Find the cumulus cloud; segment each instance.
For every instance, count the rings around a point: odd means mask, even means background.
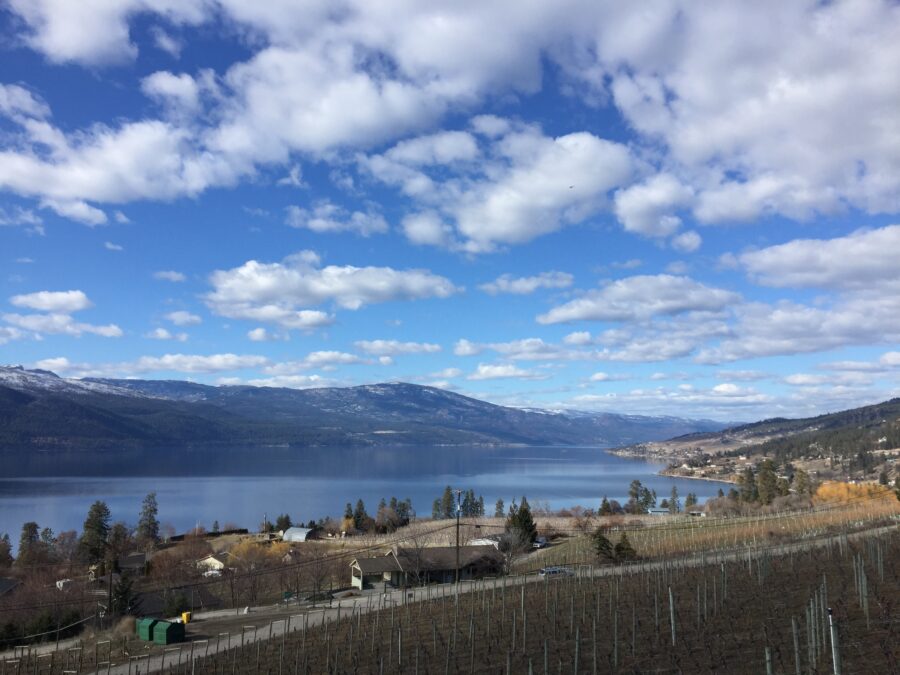
[[[161,327],[159,327],[148,333],[144,336],[150,339],[161,340],[176,340],[184,343],[188,338],[188,334],[183,332],[179,333],[173,333],[166,329]]]
[[[172,270],[161,270],[153,273],[153,277],[158,280],[163,280],[177,283],[186,281],[186,275],[180,272]]]
[[[294,228],[307,229],[319,233],[354,232],[363,236],[388,232],[388,224],[382,216],[374,211],[363,212],[357,211],[351,212],[326,200],[315,204],[312,209],[305,209],[294,205],[287,207],[287,224]]]
[[[460,290],[448,280],[424,270],[397,270],[387,267],[321,266],[319,258],[314,252],[305,251],[285,258],[281,263],[263,263],[251,260],[236,268],[216,271],[209,277],[213,290],[205,296],[206,303],[214,313],[227,317],[277,323],[285,327],[306,329],[326,325],[334,319],[325,312],[300,308],[330,302],[341,308],[355,310],[366,305],[390,301],[448,297]]]
[[[93,305],[84,292],[79,290],[71,290],[69,291],[41,291],[33,293],[17,295],[10,298],[10,303],[16,306],[46,312],[67,314],[89,308]]]
[[[591,344],[592,340],[590,333],[587,331],[578,331],[567,334],[563,339],[563,343],[567,345],[576,346],[582,346]]]
[[[482,380],[503,379],[543,379],[547,376],[535,372],[519,368],[511,364],[489,364],[479,363],[476,370],[472,373],[468,375],[466,379],[476,381]]]
[[[92,334],[104,337],[117,338],[123,336],[123,331],[116,324],[96,325],[76,321],[71,315],[58,313],[25,315],[10,313],[3,315],[3,320],[16,327],[39,334],[61,334],[79,337],[84,334]]]
[[[900,268],[897,264],[897,253],[900,249],[900,224],[871,230],[861,230],[845,236],[826,240],[804,239],[741,254],[737,258],[739,263],[755,281],[769,286],[780,287],[813,287],[835,289],[869,289],[900,281]]]
[[[483,347],[472,342],[466,339],[460,339],[455,343],[453,353],[457,356],[471,356],[479,354],[483,351]]]
[[[179,310],[168,313],[164,317],[169,321],[178,326],[182,326],[197,325],[202,323],[202,319],[197,315],[184,310]]]
[[[268,363],[267,357],[255,355],[238,355],[230,353],[199,355],[175,353],[158,356],[142,356],[132,361],[108,363],[75,363],[64,357],[57,357],[40,361],[35,364],[38,368],[44,368],[58,373],[81,377],[122,377],[159,372],[174,372],[194,374],[205,374],[262,367]]]
[[[373,355],[384,356],[396,356],[402,354],[413,354],[436,353],[441,351],[441,346],[433,343],[403,342],[395,340],[380,340],[355,341],[355,346],[365,353]]]
[[[479,288],[485,292],[494,295],[505,293],[523,295],[530,294],[541,288],[557,289],[566,288],[572,285],[574,278],[572,274],[556,271],[551,271],[528,277],[514,277],[509,274],[502,275],[494,281],[480,285]]]
[[[104,248],[111,251],[118,252],[123,251],[124,247],[115,243],[107,241],[108,242],[104,242]]]
[[[537,317],[539,323],[550,324],[585,320],[604,321],[624,321],[645,319],[657,315],[672,315],[696,310],[709,311],[719,310],[740,300],[737,294],[721,289],[710,287],[688,278],[662,274],[654,276],[644,275],[631,277],[609,283],[601,289],[589,292],[581,297],[559,306]]]
[[[665,237],[673,234],[681,226],[681,219],[674,213],[689,205],[693,198],[693,190],[669,174],[661,173],[642,183],[617,191],[615,198],[615,213],[626,230],[650,237]]]

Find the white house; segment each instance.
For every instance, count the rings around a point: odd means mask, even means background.
[[[225,554],[210,554],[196,561],[195,565],[197,569],[205,572],[212,571],[218,571],[220,572],[226,568]]]

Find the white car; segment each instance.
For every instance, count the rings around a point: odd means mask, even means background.
[[[554,566],[555,567],[547,567],[540,570],[538,574],[540,578],[550,578],[562,576],[570,577],[574,576],[574,572],[571,568]]]

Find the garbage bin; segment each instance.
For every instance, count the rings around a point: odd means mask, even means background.
[[[192,613],[189,611],[184,611],[186,612],[182,612],[182,623],[187,624],[191,621]]]

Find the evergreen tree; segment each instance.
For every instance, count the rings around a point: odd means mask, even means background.
[[[485,504],[483,495],[479,495],[477,504],[476,515],[479,517],[485,517]]]
[[[454,495],[451,486],[447,485],[441,498],[441,510],[442,518],[448,519],[455,517],[455,510],[456,506],[454,502]]]
[[[354,515],[352,505],[348,502],[345,507],[344,519],[353,520]]]
[[[364,503],[362,499],[358,499],[357,503],[352,515],[355,529],[364,529],[366,522],[369,518],[369,517],[366,511]]]
[[[158,505],[155,492],[151,492],[146,495],[142,503],[142,508],[139,517],[136,535],[137,539],[142,546],[148,549],[154,548],[159,542],[159,536],[160,524],[158,518]]]
[[[12,566],[14,561],[11,552],[11,541],[8,534],[4,533],[0,539],[0,569],[6,569]]]
[[[697,494],[693,493],[688,493],[687,497],[686,495],[684,506],[685,510],[688,510],[695,506],[698,502]]]
[[[464,494],[462,501],[461,510],[461,516],[468,517],[472,515],[473,507],[471,491],[467,490]]]
[[[498,498],[495,504],[495,508],[494,515],[495,518],[501,518],[505,516],[505,506],[503,498]]]
[[[136,615],[140,613],[140,599],[138,595],[134,590],[134,581],[130,574],[127,573],[120,576],[119,580],[113,586],[110,606],[110,610],[113,615],[122,615],[129,614]]]
[[[612,511],[610,503],[605,494],[602,499],[601,505],[599,511],[599,515],[604,516],[611,515]]]
[[[755,478],[752,467],[747,466],[742,474],[739,478],[740,494],[741,500],[748,503],[754,503],[758,501],[759,497]]]
[[[278,531],[284,531],[292,527],[292,522],[291,518],[289,514],[281,514],[276,517],[275,530]]]
[[[879,485],[888,485],[889,481],[889,477],[887,471],[883,469],[879,474]]]
[[[730,488],[728,493],[727,498],[732,501],[737,501],[740,497],[740,493],[734,488]]]
[[[105,502],[97,500],[93,503],[84,522],[80,546],[81,551],[87,562],[96,562],[104,558],[110,527],[110,511]]]
[[[807,472],[801,469],[797,469],[794,475],[794,484],[797,494],[803,496],[809,496],[814,492],[812,482]]]
[[[537,537],[537,529],[533,519],[527,499],[523,496],[521,503],[512,515],[507,519],[506,526],[507,531],[516,531],[522,539],[530,544],[534,543]]]
[[[660,501],[659,506],[660,508],[665,509],[669,509],[669,501],[665,498]]]
[[[443,514],[440,499],[435,499],[433,503],[432,514],[432,519],[438,520],[443,518]]]
[[[624,560],[631,560],[637,557],[636,552],[628,539],[625,531],[623,531],[621,535],[620,540],[615,546],[615,554],[617,559]]]
[[[673,485],[671,491],[668,507],[670,513],[676,514],[681,512],[681,505],[678,493],[677,487]]]
[[[602,560],[613,560],[615,556],[615,552],[610,540],[606,537],[602,528],[598,527],[595,531],[592,537],[593,548],[598,558]]]
[[[725,496],[725,494],[722,488],[719,488],[717,492],[718,499],[719,498],[724,498]]]
[[[212,528],[212,533],[218,533],[220,530],[219,522],[217,519],[213,521]]]
[[[782,477],[778,477],[775,486],[776,496],[787,496],[790,492],[790,486],[789,482],[786,478]]]
[[[20,539],[18,550],[18,556],[16,560],[17,565],[22,566],[37,564],[41,559],[40,550],[39,527],[36,522],[30,521],[23,524]]]
[[[756,478],[756,495],[759,502],[766,505],[771,504],[777,494],[776,489],[777,477],[774,470],[774,466],[771,460],[765,459],[760,463]]]

